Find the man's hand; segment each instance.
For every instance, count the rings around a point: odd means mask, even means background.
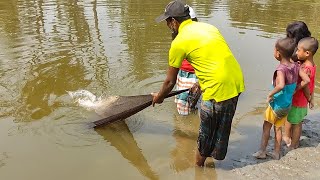
[[[153,97],[152,106],[154,107],[156,103],[159,104],[161,104],[164,100],[165,99],[160,97],[159,98],[158,93],[151,93],[151,94]]]
[[[151,94],[153,97],[152,106],[154,106],[157,102],[157,104],[161,104],[166,96],[170,93],[176,83],[177,76],[179,69],[180,68],[176,68],[169,66],[168,70],[167,71],[167,76],[159,92],[157,93],[151,93]]]

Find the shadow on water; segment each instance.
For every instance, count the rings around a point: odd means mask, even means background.
[[[196,128],[198,124],[199,120],[198,118],[191,115],[187,116],[182,116],[176,115],[174,118],[174,131],[172,136],[173,136],[176,142],[176,146],[175,147],[171,152],[171,157],[173,161],[173,166],[172,164],[173,169],[177,172],[183,171],[195,165],[195,150],[196,152],[198,134]]]
[[[195,151],[197,147],[196,141],[198,136],[197,129],[199,122],[197,115],[191,115],[187,117],[179,116],[178,115],[174,117],[174,129],[172,134],[169,129],[170,125],[166,123],[159,125],[151,123],[147,128],[140,129],[138,133],[147,134],[166,135],[170,136],[172,135],[175,140],[176,144],[174,148],[170,151],[171,161],[170,167],[174,172],[175,175],[187,174],[189,179],[202,179],[217,179],[214,162],[209,157],[208,163],[203,167],[196,167],[194,159],[195,157]],[[118,121],[95,129],[95,131],[105,139],[112,146],[116,148],[121,154],[121,155],[137,168],[142,175],[149,179],[160,179],[157,173],[153,171],[138,145],[130,129],[125,121]],[[135,121],[135,117],[130,117],[131,121]]]
[[[253,164],[257,164],[266,162],[270,160],[269,158],[265,160],[257,160],[251,156],[253,149],[258,148],[259,142],[261,135],[261,127],[251,126],[245,126],[241,125],[241,129],[245,129],[245,135],[238,135],[242,132],[234,125],[239,122],[236,122],[236,118],[234,118],[229,141],[228,151],[225,159],[221,161],[215,160],[211,157],[207,158],[205,163],[205,167],[198,169],[200,168],[195,167],[195,152],[197,151],[197,143],[199,122],[199,118],[195,115],[190,115],[185,117],[177,115],[174,119],[175,129],[173,135],[174,139],[175,137],[176,144],[175,148],[171,152],[171,157],[173,161],[172,168],[177,172],[181,172],[186,170],[194,166],[196,171],[195,178],[203,176],[211,178],[208,179],[217,179],[217,171],[219,175],[222,170],[230,170],[242,167]],[[243,117],[249,117],[252,115],[259,114],[261,108],[257,108]],[[258,140],[255,138],[259,137]],[[224,175],[226,173],[221,173]]]
[[[170,167],[176,174],[184,174],[194,168],[194,179],[217,179],[217,171],[224,170],[230,170],[244,167],[250,165],[255,165],[273,160],[269,157],[264,160],[258,160],[251,156],[251,154],[260,147],[259,146],[262,128],[254,125],[239,124],[240,128],[232,129],[233,134],[231,136],[226,159],[222,161],[217,161],[212,158],[208,158],[203,168],[195,167],[195,152],[197,149],[197,142],[199,122],[197,115],[182,116],[176,115],[174,118],[174,128],[172,136],[175,140],[175,147],[170,151],[171,161]],[[159,176],[151,168],[138,145],[126,122],[122,121],[119,121],[97,129],[96,132],[102,136],[108,142],[120,152],[122,156],[137,168],[141,174],[150,179],[159,179]],[[160,126],[151,124],[149,128],[139,130],[139,133],[156,134],[164,135],[170,133],[170,132],[164,130],[170,125],[166,124]],[[262,107],[258,107],[243,117],[243,121],[255,119],[259,119],[258,123],[262,123],[261,117]],[[273,130],[269,142],[268,151],[273,150]],[[233,136],[239,136],[236,134],[241,132],[245,128],[245,134],[241,136],[241,140],[235,140]],[[153,131],[159,128],[163,130]]]
[[[106,125],[108,126],[101,127],[96,129],[96,132],[102,136],[108,142],[120,152],[122,156],[126,159],[139,170],[139,172],[147,178],[150,179],[159,179],[158,175],[154,172],[148,163],[141,150],[135,140],[127,125],[124,121],[120,121],[113,123]]]

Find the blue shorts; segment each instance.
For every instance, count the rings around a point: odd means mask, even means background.
[[[197,143],[198,143],[198,149],[201,156],[206,157],[212,157],[218,160],[222,160],[225,158],[227,151],[229,138],[233,116],[234,116],[239,96],[235,97],[225,101],[219,102],[215,102],[214,100],[206,101],[201,101],[200,115],[201,123],[200,121],[199,135]]]

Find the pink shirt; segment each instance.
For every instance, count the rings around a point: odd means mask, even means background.
[[[301,89],[295,93],[293,97],[292,104],[293,106],[298,107],[307,107],[308,103],[308,102],[304,94],[302,89]],[[304,67],[300,67],[303,68],[306,72],[309,71],[310,73],[310,82],[308,86],[311,94],[314,90],[315,86],[315,82],[316,66],[306,66]],[[302,82],[301,81],[301,78],[299,78],[298,83]]]

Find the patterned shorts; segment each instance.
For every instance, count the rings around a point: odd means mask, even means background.
[[[197,82],[196,74],[180,70],[179,71],[177,78],[176,90],[180,90],[190,88],[194,85],[193,84]],[[187,91],[175,96],[175,102],[177,105],[177,110],[180,115],[188,115],[194,109],[190,109],[189,105],[187,101],[189,91]]]
[[[215,102],[214,100],[206,101],[201,101],[200,117],[201,121],[200,124],[198,142],[197,140],[198,145],[198,149],[202,157],[212,157],[218,160],[222,160],[225,158],[227,151],[229,138],[233,116],[234,116],[239,96],[235,97],[225,101],[219,102]]]

